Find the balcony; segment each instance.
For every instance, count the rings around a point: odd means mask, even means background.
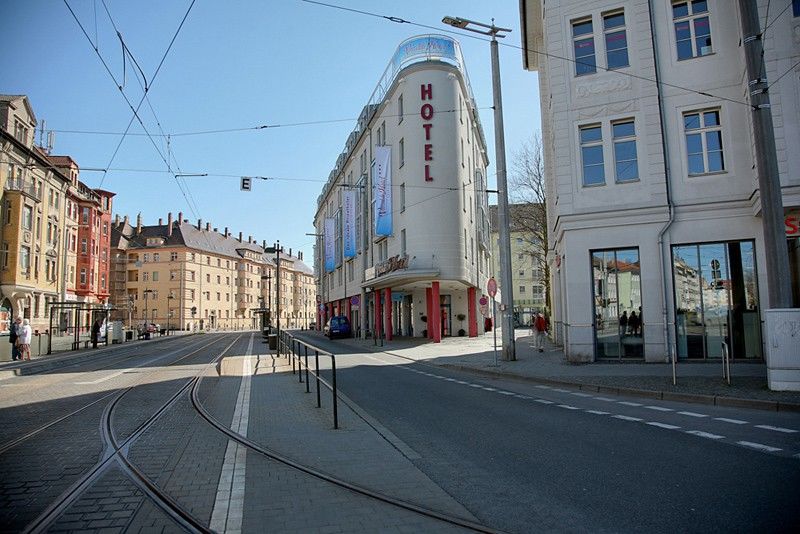
[[[16,178],[8,179],[5,185],[5,190],[10,191],[18,191],[28,196],[37,202],[41,202],[41,194],[37,191],[34,183]]]

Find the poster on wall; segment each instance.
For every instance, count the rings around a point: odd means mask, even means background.
[[[373,166],[373,201],[375,228],[375,234],[379,236],[388,236],[392,235],[392,189],[391,166],[391,147],[385,146],[376,146],[375,160]]]
[[[348,258],[352,258],[356,256],[356,225],[355,221],[356,201],[356,191],[348,190],[343,193],[343,200],[344,222],[343,226],[344,256]]]
[[[326,272],[333,272],[335,269],[335,219],[331,218],[326,218],[324,221],[324,260]]]

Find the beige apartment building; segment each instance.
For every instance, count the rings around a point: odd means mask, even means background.
[[[245,240],[241,232],[235,238],[227,227],[221,232],[207,223],[190,224],[180,212],[175,220],[169,213],[165,224],[161,218],[156,225],[143,225],[140,214],[134,226],[125,216],[121,221],[118,216],[112,225],[111,248],[112,271],[110,279],[111,300],[114,310],[112,317],[132,326],[154,322],[162,328],[187,330],[260,328],[261,310],[271,309],[274,324],[279,312],[283,328],[306,328],[316,320],[316,302],[313,272],[302,260],[302,251],[293,256],[291,249],[280,255],[280,291],[278,285],[276,254],[266,254],[266,241],[260,245],[250,236]]]

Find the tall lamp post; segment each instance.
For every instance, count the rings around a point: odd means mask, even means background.
[[[280,291],[281,284],[280,269],[280,251],[281,253],[280,241],[278,240],[275,246],[266,248],[265,252],[269,254],[276,253],[276,326],[278,340],[280,340]],[[280,355],[280,343],[278,343],[278,349]]]
[[[144,289],[143,292],[145,304],[144,307],[144,316],[145,322],[144,329],[145,327],[145,332],[149,337],[148,307],[147,303],[148,299],[148,294],[155,292],[151,289]]]
[[[509,220],[508,193],[506,171],[505,149],[498,48],[497,37],[504,38],[501,32],[510,32],[512,29],[496,27],[493,22],[489,25],[462,18],[445,16],[441,21],[451,26],[476,33],[491,36],[490,46],[493,88],[494,124],[495,140],[495,154],[497,174],[498,202],[499,244],[501,288],[502,359],[508,361],[516,361],[513,316],[513,293]]]
[[[172,317],[171,302],[174,298],[174,296],[170,293],[167,298],[167,329],[166,331],[167,335],[170,335],[170,318]]]

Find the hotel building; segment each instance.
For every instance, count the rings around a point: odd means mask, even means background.
[[[718,359],[726,348],[733,359],[763,359],[762,323],[767,293],[759,185],[755,168],[755,147],[738,3],[725,0],[521,0],[524,68],[539,72],[546,177],[555,334],[571,362],[626,359],[664,361],[675,355],[679,361]],[[800,258],[797,217],[800,206],[800,150],[800,97],[800,2],[795,1],[778,15],[780,9],[771,11],[764,58],[773,116],[795,306],[800,305]],[[759,0],[760,18],[764,21],[769,2]]]
[[[483,332],[483,322],[478,320],[479,300],[491,268],[486,173],[488,163],[485,140],[458,41],[440,35],[415,36],[400,44],[365,107],[319,197],[314,223],[318,236],[315,254],[321,324],[336,314],[349,316],[355,334],[382,336],[389,340],[394,335],[427,337],[438,343],[443,336],[476,335]]]

